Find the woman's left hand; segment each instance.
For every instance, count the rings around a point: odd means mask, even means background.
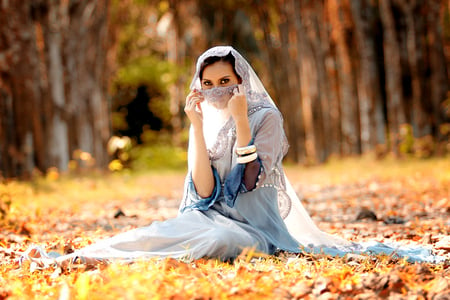
[[[235,122],[245,121],[248,120],[247,111],[247,100],[244,92],[244,88],[241,84],[237,88],[237,90],[231,98],[228,103],[228,108],[232,117],[233,118]]]

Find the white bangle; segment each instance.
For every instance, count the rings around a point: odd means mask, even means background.
[[[236,149],[236,153],[239,155],[244,155],[254,153],[256,152],[256,146],[254,145],[249,145],[251,146],[241,147],[237,147]]]
[[[239,164],[243,164],[251,162],[257,159],[258,155],[257,156],[257,152],[254,152],[254,153],[244,156],[239,156],[237,157],[237,161]]]

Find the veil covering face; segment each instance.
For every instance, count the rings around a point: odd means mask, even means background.
[[[283,170],[280,161],[275,170],[264,170],[267,172],[274,171],[279,173],[281,180],[276,186],[278,193],[278,205],[280,214],[290,234],[296,240],[303,246],[316,247],[337,247],[339,248],[349,246],[349,242],[321,231],[315,224],[303,206],[299,198],[292,187]],[[235,60],[235,70],[242,80],[241,88],[244,88],[247,101],[248,113],[249,117],[259,106],[271,107],[281,114],[259,78],[244,57],[231,46],[216,46],[203,53],[198,59],[196,66],[196,71],[190,86],[191,90],[201,90],[200,71],[202,65],[205,59],[212,56],[223,57],[231,53]],[[201,105],[203,116],[203,128],[206,145],[209,151],[214,145],[218,144],[217,140],[223,138],[219,133],[222,127],[232,120],[227,108],[222,109],[218,109],[206,101],[202,101]],[[287,153],[288,147],[287,139],[283,131],[282,144],[280,145],[283,156]],[[192,156],[191,152],[193,147],[189,146],[188,155],[188,169],[192,164],[190,161]],[[283,119],[280,116],[280,122],[283,123]]]

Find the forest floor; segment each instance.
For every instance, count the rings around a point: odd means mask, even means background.
[[[26,250],[30,245],[39,244],[48,251],[69,252],[103,238],[137,227],[176,216],[184,179],[184,171],[164,171],[135,174],[99,174],[60,176],[56,173],[28,182],[11,181],[0,183],[0,299],[139,299],[143,298],[160,299],[375,299],[450,299],[450,159],[412,161],[353,159],[338,161],[315,167],[286,166],[286,171],[294,188],[303,198],[303,204],[321,229],[354,241],[398,241],[432,247],[436,254],[445,257],[446,261],[437,264],[413,263],[390,256],[366,256],[350,255],[339,259],[325,255],[289,254],[284,253],[272,256],[259,256],[250,250],[245,252],[231,264],[203,259],[187,263],[171,259],[142,261],[127,265],[116,263],[87,270],[79,269],[56,269],[36,270],[32,264],[25,262],[19,268],[17,252]]]

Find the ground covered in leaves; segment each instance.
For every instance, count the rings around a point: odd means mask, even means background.
[[[286,167],[290,180],[312,217],[322,229],[354,241],[400,241],[405,244],[414,243],[429,247],[448,260],[439,264],[412,264],[394,257],[384,256],[375,257],[352,255],[342,258],[335,258],[322,255],[297,255],[282,253],[272,256],[261,256],[248,250],[232,263],[223,263],[213,260],[202,260],[186,263],[170,259],[142,261],[126,265],[117,263],[88,270],[79,269],[55,270],[33,270],[27,262],[20,268],[17,262],[18,253],[33,244],[39,244],[49,251],[69,252],[98,240],[130,229],[175,216],[182,191],[184,171],[137,174],[98,174],[63,176],[55,174],[26,183],[11,181],[0,183],[0,248],[0,299],[48,298],[69,299],[250,299],[374,299],[378,298],[399,299],[450,299],[450,159],[425,161],[392,161],[352,160],[308,168],[293,166]]]

